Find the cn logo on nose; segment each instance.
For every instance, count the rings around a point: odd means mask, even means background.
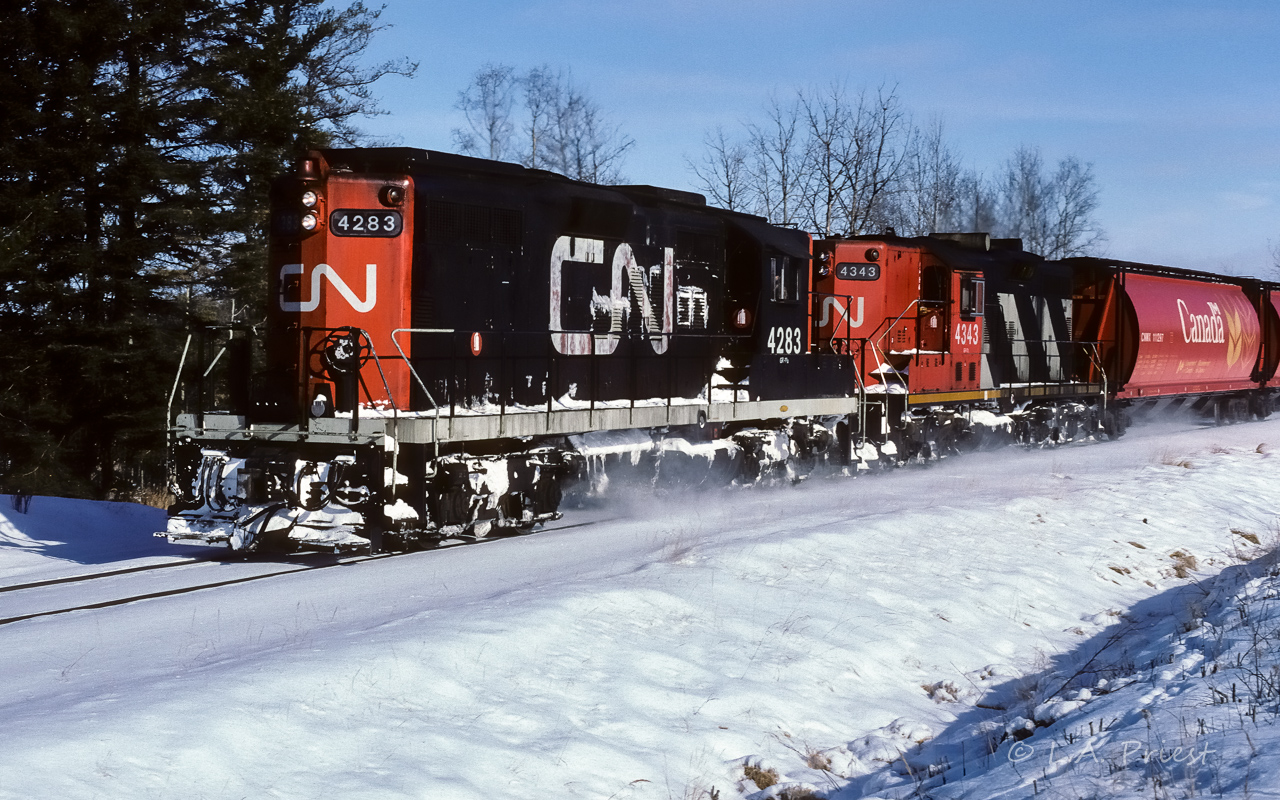
[[[367,313],[376,306],[376,285],[377,271],[376,264],[366,264],[366,275],[365,298],[361,300],[333,267],[326,264],[318,264],[311,272],[309,298],[296,302],[285,300],[286,278],[290,275],[305,275],[305,267],[301,264],[288,264],[281,267],[279,303],[282,310],[286,312],[304,313],[314,311],[319,307],[321,299],[321,286],[322,278],[326,278],[337,292],[357,313]]]

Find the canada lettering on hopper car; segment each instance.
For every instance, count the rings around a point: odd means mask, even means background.
[[[1205,315],[1194,314],[1190,312],[1185,302],[1179,298],[1177,302],[1185,343],[1226,343],[1224,322],[1217,303],[1207,302],[1210,313]]]

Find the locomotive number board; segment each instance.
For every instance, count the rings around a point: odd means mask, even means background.
[[[332,233],[337,236],[372,237],[396,237],[402,232],[403,222],[400,212],[396,211],[373,209],[336,209],[330,215],[329,227]]]
[[[880,276],[880,265],[872,263],[846,263],[838,263],[836,270],[836,277],[842,280],[857,281],[877,281]]]

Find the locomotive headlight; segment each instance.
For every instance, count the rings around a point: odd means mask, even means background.
[[[398,207],[402,205],[404,201],[404,190],[398,186],[385,186],[380,190],[379,195],[380,202],[384,205],[390,207]]]
[[[309,231],[315,230],[318,224],[318,218],[313,214],[306,214],[301,219],[301,226],[304,230]]]
[[[302,205],[307,208],[312,208],[316,205],[318,198],[315,192],[308,190],[302,194],[301,199]]]

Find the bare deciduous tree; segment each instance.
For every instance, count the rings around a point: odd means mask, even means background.
[[[530,154],[530,162],[534,166],[554,171],[575,179],[598,183],[617,183],[623,180],[620,170],[623,157],[634,145],[634,139],[621,133],[618,127],[606,123],[598,105],[573,85],[571,78],[564,77],[554,83],[548,99],[546,135],[536,157]]]
[[[761,122],[748,122],[746,151],[718,126],[704,138],[705,153],[700,160],[685,159],[702,188],[718,206],[752,211],[779,225],[804,225],[820,236],[874,234],[892,228],[906,235],[965,230],[1022,239],[1026,248],[1054,259],[1096,252],[1106,238],[1095,217],[1099,195],[1092,165],[1068,155],[1050,174],[1038,147],[1019,146],[994,180],[965,166],[946,140],[943,122],[936,118],[922,129],[914,125],[893,86],[851,95],[839,81],[823,89],[800,90],[789,104],[771,96]],[[1279,247],[1274,257],[1280,270]]]
[[[845,167],[852,187],[846,211],[848,232],[858,234],[881,230],[892,220],[887,212],[893,193],[897,188],[906,164],[906,144],[911,130],[910,121],[894,89],[887,91],[881,86],[873,102],[864,90],[860,95],[857,109],[853,158]]]
[[[1039,148],[1020,146],[1006,165],[1001,190],[1002,235],[1022,238],[1025,248],[1049,258],[1060,258],[1087,254],[1096,250],[1106,239],[1092,214],[1098,206],[1098,193],[1091,165],[1081,163],[1074,155],[1062,159],[1052,175],[1047,174]]]
[[[704,138],[705,153],[699,162],[686,157],[686,163],[697,179],[699,190],[709,196],[713,204],[734,211],[745,210],[748,199],[748,175],[747,162],[749,151],[745,145],[730,138],[722,126],[718,126],[707,133]]]
[[[1098,194],[1091,164],[1081,162],[1073,155],[1060,160],[1053,182],[1053,207],[1047,256],[1061,258],[1088,254],[1096,251],[1106,238],[1093,215],[1098,205]]]
[[[833,235],[846,216],[847,197],[854,189],[853,179],[846,167],[853,162],[857,146],[857,109],[850,106],[844,85],[836,83],[823,91],[815,90],[810,94],[800,93],[799,102],[803,109],[807,135],[803,168],[803,221],[813,230],[823,235]]]
[[[944,139],[944,126],[941,118],[935,117],[925,129],[915,131],[907,151],[907,163],[897,195],[896,228],[902,233],[909,235],[926,235],[933,232],[956,230],[961,227],[962,210],[965,204],[964,174],[959,161]]]
[[[893,90],[879,89],[873,97],[864,91],[852,99],[842,84],[836,83],[822,90],[800,91],[790,104],[771,98],[765,110],[764,122],[747,124],[749,142],[747,158],[746,207],[780,225],[803,224],[824,235],[879,231],[893,218],[892,205],[907,159],[911,134],[910,121]],[[713,138],[702,166],[719,160]]]
[[[958,198],[955,212],[956,216],[949,226],[956,230],[976,232],[992,232],[998,230],[998,191],[985,176],[975,170],[965,170],[958,180],[957,191]]]
[[[455,108],[463,113],[468,123],[468,129],[455,128],[452,132],[455,145],[464,154],[500,160],[507,156],[512,149],[514,128],[512,116],[518,79],[513,68],[500,64],[487,63],[476,72],[470,85],[458,94]]]
[[[1000,185],[1000,216],[1002,227],[1001,234],[1008,237],[1021,238],[1026,249],[1036,253],[1045,254],[1049,239],[1050,226],[1049,217],[1052,201],[1050,194],[1052,190],[1051,182],[1044,173],[1043,160],[1038,147],[1019,146],[1005,165]]]
[[[555,104],[560,85],[560,75],[548,65],[532,68],[525,76],[522,85],[527,117],[524,131],[527,137],[527,146],[523,152],[522,163],[529,168],[539,163],[541,145],[547,137],[548,119]]]
[[[515,159],[528,166],[555,171],[573,178],[599,183],[621,182],[620,166],[625,155],[634,145],[634,140],[606,121],[598,105],[573,84],[571,77],[545,66],[532,69],[522,76],[509,66],[486,64],[477,72],[468,88],[460,92],[456,107],[465,114],[469,128],[453,130],[455,144],[461,152],[496,159]],[[522,131],[528,138],[517,144],[515,115],[518,95],[524,102]]]
[[[766,122],[762,125],[749,124],[750,156],[748,162],[754,211],[777,224],[789,225],[798,223],[797,215],[803,154],[803,146],[797,135],[799,120],[799,104],[784,105],[772,96],[766,109]]]

